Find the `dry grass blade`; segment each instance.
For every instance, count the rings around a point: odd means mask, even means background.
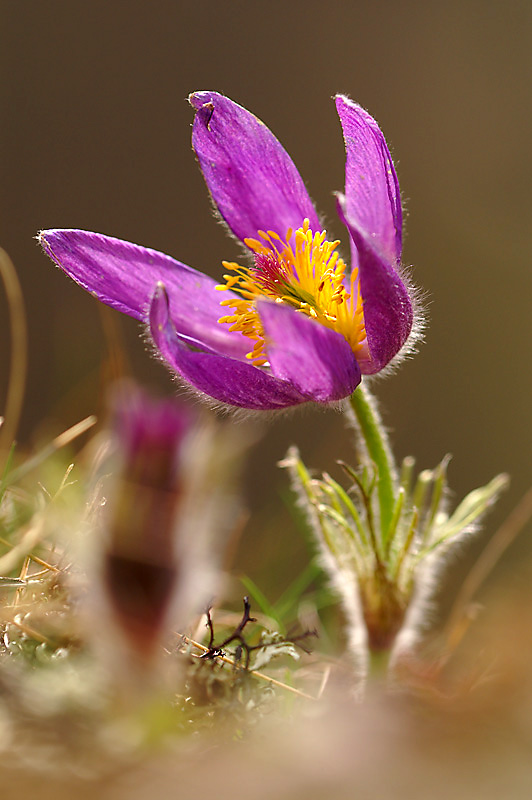
[[[0,557],[0,574],[8,574],[17,566],[21,559],[26,557],[40,540],[43,534],[44,528],[44,519],[41,515],[33,519],[31,523],[21,537],[20,541],[11,550]]]
[[[532,487],[525,495],[495,533],[477,560],[463,583],[454,603],[446,625],[445,634],[448,646],[451,651],[457,646],[462,635],[464,628],[461,622],[465,610],[484,581],[505,551],[532,518]]]
[[[60,572],[61,570],[56,566],[46,561],[34,554],[30,552],[29,556],[33,562],[37,563],[44,568],[43,572],[53,571],[54,572]],[[4,538],[5,537],[0,536],[0,544],[2,544],[9,548],[13,546],[11,542]],[[32,578],[36,577],[35,573]]]
[[[22,409],[26,382],[27,368],[27,326],[25,309],[21,287],[14,265],[5,251],[0,247],[0,273],[5,289],[9,309],[11,340],[11,360],[3,424],[0,427],[0,458],[8,451],[16,435]]]
[[[23,463],[16,469],[12,470],[3,482],[5,487],[17,482],[23,476],[38,466],[46,459],[52,455],[58,450],[67,445],[95,425],[97,421],[96,417],[91,415],[71,427],[53,439],[53,440],[34,456]]]

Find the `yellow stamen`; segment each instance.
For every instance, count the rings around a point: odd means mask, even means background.
[[[245,267],[229,262],[223,262],[223,266],[235,274],[223,274],[225,283],[217,286],[218,290],[232,290],[240,296],[221,301],[220,305],[230,307],[234,313],[220,318],[219,322],[231,325],[230,331],[239,331],[254,341],[253,347],[246,357],[257,366],[268,364],[265,349],[264,331],[255,304],[258,298],[267,297],[278,302],[283,302],[343,335],[357,356],[367,345],[357,268],[353,268],[349,277],[346,277],[346,265],[337,252],[339,241],[326,241],[326,231],[314,232],[309,229],[309,220],[305,219],[302,227],[294,232],[289,229],[284,240],[274,231],[257,231],[259,239],[245,238],[245,244],[255,253],[255,266]],[[295,237],[295,250],[290,242]]]

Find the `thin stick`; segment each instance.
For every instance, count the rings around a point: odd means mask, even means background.
[[[11,342],[11,359],[3,425],[0,426],[0,458],[4,451],[8,451],[16,435],[21,414],[25,390],[27,371],[27,330],[26,315],[21,286],[14,265],[5,251],[0,247],[0,276],[4,285],[9,309]]]
[[[284,689],[306,699],[312,700],[316,700],[316,698],[288,685],[262,673],[256,670],[249,670],[249,673],[261,680],[262,680]],[[197,642],[182,634],[176,633],[185,643],[193,645],[204,653],[209,652],[209,648]],[[216,658],[233,667],[233,668],[237,666],[236,662],[225,656],[217,655]]]

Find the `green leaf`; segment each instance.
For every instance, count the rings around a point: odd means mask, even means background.
[[[432,545],[435,546],[454,537],[462,531],[479,520],[486,512],[499,495],[509,484],[508,475],[502,474],[497,476],[486,485],[470,492],[461,502],[447,521],[437,531],[439,540]]]
[[[285,619],[294,616],[300,601],[305,591],[312,583],[317,578],[322,574],[322,570],[318,563],[314,560],[309,563],[295,580],[290,585],[274,605],[280,618]]]

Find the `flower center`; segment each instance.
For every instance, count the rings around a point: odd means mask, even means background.
[[[339,241],[327,242],[325,231],[313,233],[309,228],[309,220],[305,219],[303,226],[295,232],[295,250],[290,243],[293,231],[288,229],[285,241],[274,231],[258,231],[259,239],[244,239],[245,244],[254,252],[254,266],[246,267],[223,261],[223,266],[235,274],[224,274],[225,284],[217,286],[218,290],[231,290],[240,296],[221,301],[221,305],[231,307],[233,315],[220,317],[219,322],[231,325],[230,331],[239,331],[254,341],[253,349],[245,356],[257,366],[268,365],[265,344],[265,334],[254,302],[260,297],[267,297],[277,302],[287,303],[300,312],[343,335],[356,355],[367,345],[362,300],[360,293],[357,268],[353,269],[350,276],[346,278],[346,265],[337,252]]]

